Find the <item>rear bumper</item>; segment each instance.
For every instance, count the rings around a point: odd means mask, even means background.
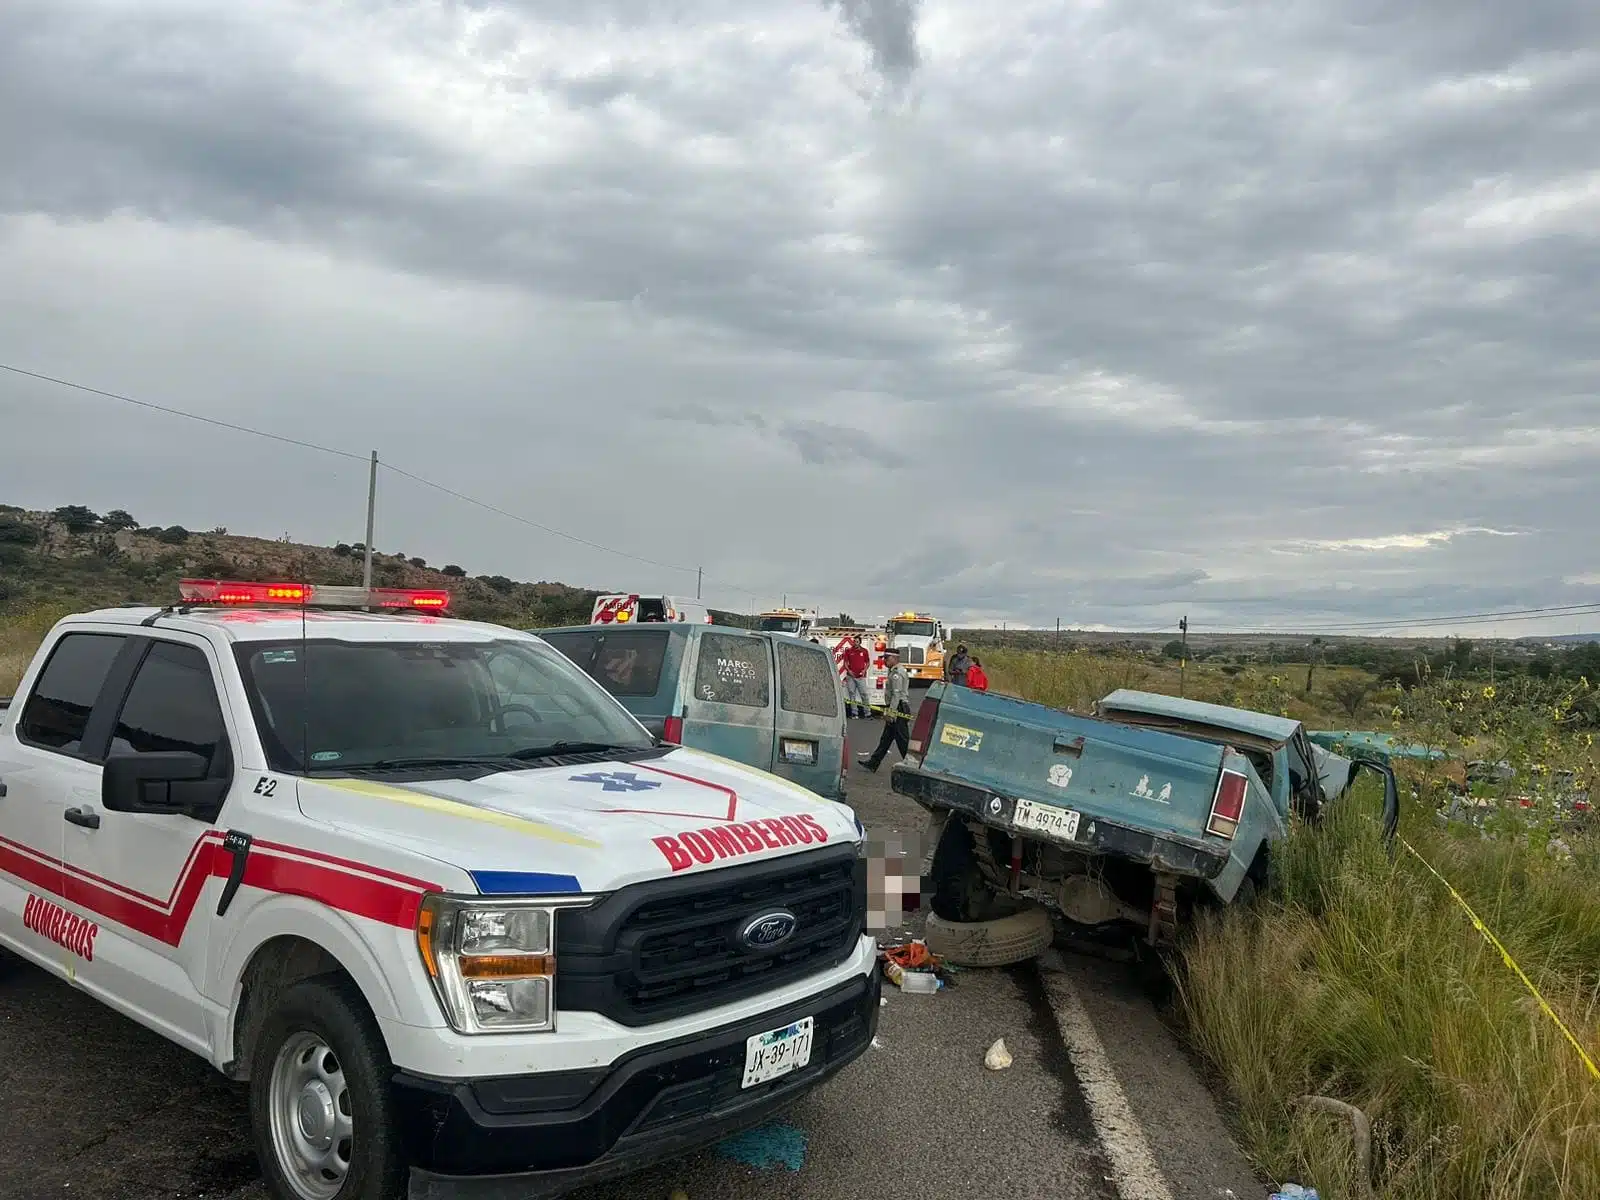
[[[1144,864],[1157,872],[1212,881],[1223,871],[1229,860],[1228,846],[1219,844],[1215,849],[1172,836],[1153,834],[1095,816],[1087,818],[1087,826],[1081,825],[1074,841],[1057,843],[1082,853],[1110,856]],[[1019,830],[1012,824],[1015,798],[898,763],[891,769],[891,789],[931,809],[950,809],[988,826],[1031,838],[1045,837],[1033,830]]]
[[[470,1080],[436,1080],[400,1073],[394,1081],[402,1138],[414,1156],[409,1191],[410,1200],[544,1200],[583,1185],[624,1175],[762,1123],[838,1072],[868,1047],[877,1027],[882,976],[874,970],[820,995],[704,1034],[641,1050],[610,1065],[592,1070]],[[816,1022],[809,1065],[775,1081],[742,1090],[746,1039],[808,1016]]]

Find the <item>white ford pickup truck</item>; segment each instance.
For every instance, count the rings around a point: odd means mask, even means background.
[[[270,1193],[284,1200],[541,1197],[640,1167],[760,1122],[848,1064],[870,1044],[879,1015],[875,941],[867,934],[862,830],[850,810],[776,777],[653,739],[617,702],[563,656],[530,634],[448,618],[445,593],[186,580],[177,605],[91,612],[63,619],[44,641],[0,721],[0,944],[247,1082],[255,1143]]]

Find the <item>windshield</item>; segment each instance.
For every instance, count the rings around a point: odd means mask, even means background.
[[[902,620],[889,621],[889,633],[896,635],[923,637],[934,637],[936,630],[936,622],[932,621]]]
[[[762,617],[759,621],[758,629],[767,632],[794,633],[800,632],[801,622],[799,618],[793,617]]]
[[[469,760],[536,759],[540,753],[565,745],[644,750],[653,745],[649,735],[588,677],[559,652],[537,643],[520,641],[363,643],[329,640],[241,643],[234,647],[269,762],[276,771],[312,771],[348,771],[394,761],[433,758]]]

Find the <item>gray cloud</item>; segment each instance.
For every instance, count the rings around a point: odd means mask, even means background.
[[[16,0],[0,9],[0,296],[0,360],[365,450],[573,532],[773,597],[788,591],[860,613],[926,604],[975,619],[1095,624],[1311,622],[1564,602],[1600,571],[1600,405],[1591,292],[1600,269],[1600,177],[1590,165],[1600,102],[1600,10],[1579,1],[1204,6],[1143,0],[1103,7],[730,0],[431,2],[197,7],[185,0],[99,8]],[[90,502],[202,525],[334,532],[346,487],[271,446],[249,451],[303,487],[241,497],[218,436],[0,378],[4,502]],[[386,491],[400,547],[506,574],[681,588],[685,579],[541,538],[395,485]],[[916,80],[916,109],[892,114],[859,103],[860,52],[887,84]],[[71,413],[80,439],[67,459],[46,448],[56,413]],[[774,514],[802,515],[805,537],[773,542]],[[228,496],[226,517],[187,511],[197,495]]]
[[[845,26],[868,46],[874,68],[888,81],[903,82],[921,63],[916,27],[921,0],[824,0],[824,6],[837,9]]]

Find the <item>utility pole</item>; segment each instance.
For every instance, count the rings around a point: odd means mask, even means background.
[[[1305,687],[1305,693],[1308,697],[1312,691],[1315,667],[1319,649],[1322,644],[1322,638],[1316,637],[1311,640],[1308,650],[1308,668]]]
[[[1491,688],[1495,683],[1495,655],[1496,647],[1495,642],[1491,640],[1489,648],[1490,658],[1490,682]]]
[[[703,572],[703,568],[697,568],[697,580],[696,599],[700,600],[702,596]]]
[[[369,483],[364,550],[363,586],[369,593],[372,586],[372,570],[376,484],[378,465],[378,453],[374,449],[371,453],[369,472]]]
[[[1056,644],[1058,651],[1059,649],[1061,632],[1061,622],[1059,616],[1056,620]]]
[[[1187,631],[1189,627],[1186,613],[1180,620],[1179,625],[1181,640],[1180,663],[1180,698],[1185,696],[1186,692]]]

